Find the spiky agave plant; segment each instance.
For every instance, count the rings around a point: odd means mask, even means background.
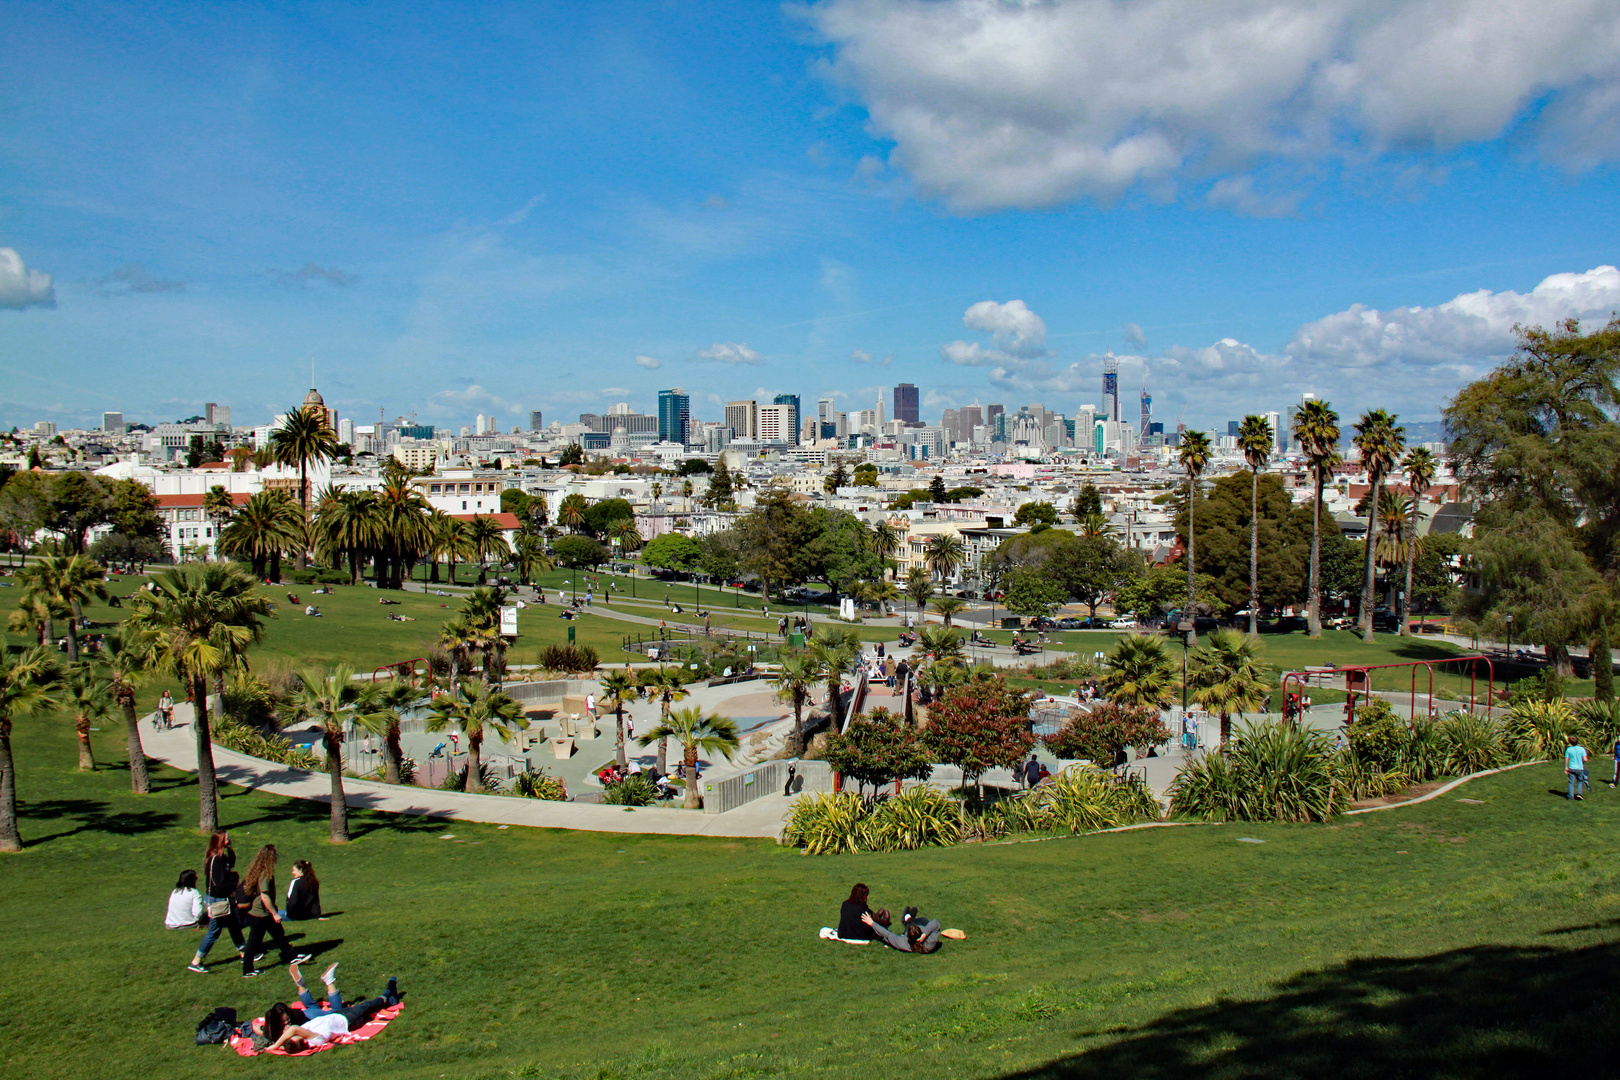
[[[943,846],[961,842],[965,827],[963,804],[943,792],[926,786],[917,786],[878,802],[862,825],[863,845],[874,851],[909,850],[929,846]]]

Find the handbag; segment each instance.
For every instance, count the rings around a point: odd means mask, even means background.
[[[232,905],[230,899],[214,900],[206,906],[206,913],[212,919],[221,919],[231,913]]]

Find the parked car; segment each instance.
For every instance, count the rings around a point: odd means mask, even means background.
[[[1080,619],[1072,617],[1066,617],[1061,619],[1057,620],[1056,625],[1058,629],[1070,630],[1071,629],[1081,629],[1084,625],[1084,621]]]
[[[1120,617],[1113,620],[1108,623],[1109,629],[1131,629],[1137,626],[1136,619]]]

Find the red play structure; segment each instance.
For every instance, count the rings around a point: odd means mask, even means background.
[[[376,682],[380,675],[410,679],[412,687],[418,685],[418,680],[425,684],[431,681],[431,668],[426,658],[415,658],[409,660],[377,667],[372,674],[372,681]]]
[[[1409,718],[1415,720],[1417,715],[1416,706],[1418,668],[1425,669],[1428,679],[1427,696],[1432,710],[1434,706],[1434,675],[1436,666],[1452,664],[1466,664],[1470,680],[1470,690],[1467,706],[1470,711],[1478,704],[1477,683],[1479,665],[1484,664],[1487,676],[1487,691],[1484,703],[1489,716],[1494,706],[1494,665],[1489,658],[1481,654],[1441,659],[1376,665],[1352,665],[1315,671],[1285,673],[1281,682],[1284,718],[1298,720],[1308,679],[1314,676],[1344,676],[1347,694],[1345,705],[1346,724],[1352,723],[1357,696],[1366,697],[1371,695],[1372,670],[1411,669]],[[1289,691],[1290,681],[1297,689]]]

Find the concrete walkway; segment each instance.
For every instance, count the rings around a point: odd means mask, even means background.
[[[344,777],[346,803],[351,808],[443,818],[447,820],[621,833],[777,838],[792,802],[776,795],[723,815],[658,807],[636,808],[539,800],[508,796],[476,795]],[[215,744],[213,752],[218,781],[289,798],[330,803],[330,783],[327,775],[284,766],[230,751]],[[149,717],[142,721],[141,739],[148,757],[185,771],[196,771],[196,753],[190,704],[180,702],[174,708],[175,725],[170,731],[153,731]]]

